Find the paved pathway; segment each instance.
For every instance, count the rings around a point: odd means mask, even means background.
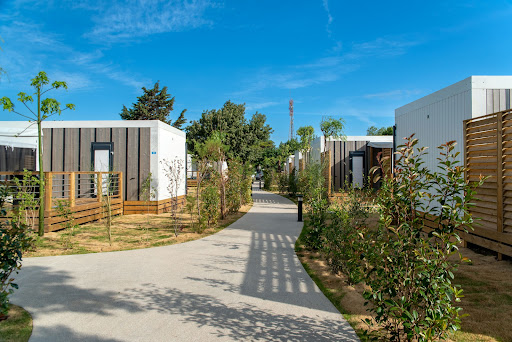
[[[34,316],[34,328],[31,341],[353,341],[357,341],[357,337],[349,325],[320,291],[304,270],[294,252],[294,243],[302,227],[296,220],[296,205],[280,196],[254,190],[254,207],[241,219],[221,232],[203,239],[178,245],[138,250],[97,254],[33,258],[25,259],[18,280],[20,288],[12,298],[12,302],[22,306]]]

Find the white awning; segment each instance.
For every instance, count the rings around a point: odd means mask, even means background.
[[[393,142],[368,142],[368,146],[370,147],[377,148],[393,148]]]
[[[21,148],[32,148],[36,149],[38,145],[38,137],[37,126],[33,125],[29,128],[9,127],[0,127],[0,146],[7,146],[12,148],[16,147]],[[28,122],[27,125],[31,125]]]

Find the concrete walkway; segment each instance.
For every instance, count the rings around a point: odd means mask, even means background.
[[[22,306],[30,312],[35,320],[31,341],[354,341],[358,340],[353,330],[304,271],[294,252],[294,243],[303,225],[297,222],[296,205],[280,196],[254,190],[254,207],[242,218],[220,233],[195,241],[172,246],[138,250],[96,254],[34,258],[24,260],[22,270],[17,278],[20,288],[12,297],[12,302]]]

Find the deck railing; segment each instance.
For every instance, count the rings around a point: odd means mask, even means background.
[[[114,215],[122,213],[123,207],[123,188],[121,172],[103,172],[81,171],[79,172],[45,172],[45,230],[50,231],[62,228],[66,220],[58,210],[59,204],[69,206],[73,218],[76,224],[90,222],[104,217],[103,198],[109,196]],[[15,179],[23,179],[23,172],[0,172],[0,185],[5,185],[9,193],[7,200],[8,205],[7,209],[14,209],[19,203],[16,199],[16,193],[23,191],[29,192],[39,199],[39,187],[30,185],[21,190],[16,184]],[[38,172],[31,172],[34,177],[39,178]]]

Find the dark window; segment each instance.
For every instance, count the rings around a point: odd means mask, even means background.
[[[30,171],[36,171],[36,149],[28,148],[22,148],[0,145],[0,171],[5,172],[11,172],[22,171],[26,169]]]

